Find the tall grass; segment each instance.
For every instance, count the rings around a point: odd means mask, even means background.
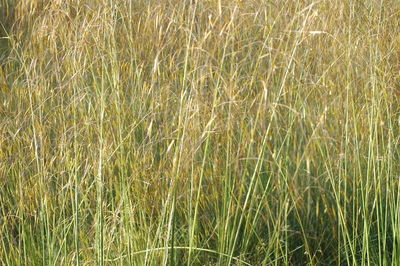
[[[400,265],[400,162],[399,145],[400,108],[400,3],[393,1],[318,1],[312,0],[290,1],[202,1],[42,0],[10,1],[0,0],[1,36],[0,51],[0,261],[7,265],[337,265]]]

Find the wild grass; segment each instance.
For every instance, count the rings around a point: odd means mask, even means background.
[[[396,1],[312,1],[248,1],[230,0],[206,1],[39,0],[12,1],[1,0],[0,143],[0,262],[6,265],[377,265],[400,265],[400,162],[399,145],[400,107],[400,3]]]

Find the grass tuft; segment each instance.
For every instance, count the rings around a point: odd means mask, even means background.
[[[12,1],[0,0],[0,236],[0,261],[7,265],[83,265],[87,264],[158,265],[400,265],[400,156],[399,151],[400,101],[400,4],[395,1],[242,1],[236,0],[200,1],[40,0]]]

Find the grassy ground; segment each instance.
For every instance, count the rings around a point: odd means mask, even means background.
[[[396,1],[313,1],[157,0],[32,0],[18,1],[0,0],[1,11],[0,126],[0,262],[6,265],[334,265],[400,265],[400,107],[400,3]]]

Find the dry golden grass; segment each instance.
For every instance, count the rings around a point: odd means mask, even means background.
[[[333,265],[396,265],[400,263],[399,176],[400,4],[394,1],[237,1],[208,1],[36,0],[14,1],[0,0],[2,29],[0,83],[0,260],[8,265],[62,264],[181,265]]]

